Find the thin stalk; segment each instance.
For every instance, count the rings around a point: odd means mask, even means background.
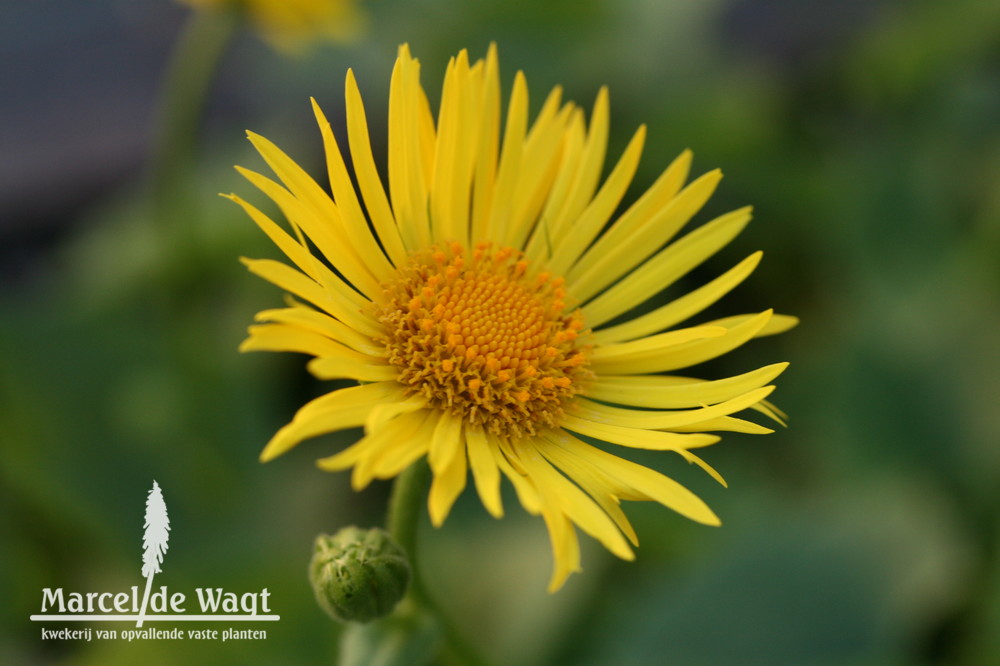
[[[407,553],[412,568],[409,596],[415,606],[436,618],[445,635],[447,655],[453,663],[469,666],[484,666],[488,663],[461,634],[455,625],[429,593],[421,577],[418,554],[418,531],[422,506],[427,495],[430,479],[430,469],[424,460],[413,464],[397,477],[390,499],[387,521],[387,528],[393,538]]]
[[[154,143],[149,173],[153,220],[165,245],[170,264],[184,263],[190,266],[191,253],[199,246],[193,241],[197,222],[193,204],[194,177],[199,130],[207,97],[221,61],[240,21],[240,13],[228,5],[220,9],[195,11],[177,41],[162,84],[153,139]],[[182,250],[186,261],[179,261]]]

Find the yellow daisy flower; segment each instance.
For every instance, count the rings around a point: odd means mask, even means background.
[[[179,0],[196,9],[217,8],[232,5],[246,11],[249,17],[264,38],[276,48],[286,51],[299,51],[308,43],[320,40],[340,42],[350,41],[359,35],[364,25],[364,17],[357,7],[357,0]]]
[[[527,512],[543,516],[556,558],[549,590],[556,591],[581,564],[576,526],[623,559],[632,559],[637,537],[620,506],[621,500],[654,500],[697,522],[717,526],[720,520],[697,496],[671,479],[583,440],[590,437],[614,446],[675,452],[725,484],[720,475],[692,451],[720,440],[708,431],[772,432],[731,414],[750,408],[781,419],[765,400],[785,362],[714,382],[667,374],[724,354],[754,337],[786,331],[796,320],[767,310],[678,328],[744,280],[761,260],[759,251],[709,283],[672,302],[625,321],[620,317],[679,279],[734,238],[750,222],[750,208],[732,211],[670,242],[712,194],[722,175],[716,169],[686,184],[692,153],[682,153],[634,204],[611,220],[636,170],[645,135],[641,126],[602,183],[609,122],[608,93],[601,89],[587,125],[582,110],[552,90],[534,122],[529,124],[527,84],[522,73],[516,75],[505,121],[501,116],[497,50],[491,46],[485,59],[471,64],[465,50],[448,63],[436,122],[419,80],[420,64],[403,45],[392,73],[389,102],[388,195],[373,158],[364,106],[352,71],[346,77],[347,136],[359,197],[331,127],[316,102],[312,105],[322,134],[332,197],[271,141],[250,132],[250,140],[281,182],[238,167],[242,174],[276,203],[291,224],[290,234],[245,200],[230,194],[295,266],[268,259],[244,260],[249,270],[294,295],[287,307],[260,312],[241,350],[295,351],[313,356],[307,367],[319,379],[350,378],[361,385],[333,391],[306,404],[267,444],[260,459],[270,460],[310,437],[362,425],[365,435],[349,448],[317,462],[326,471],[351,469],[354,489],[395,476],[425,455],[433,474],[428,507],[433,524],[440,527],[466,483],[469,469],[483,506],[495,517],[502,517],[501,478],[507,477]]]

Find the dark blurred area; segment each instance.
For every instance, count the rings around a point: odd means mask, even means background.
[[[730,482],[727,491],[681,461],[658,454],[634,456],[696,490],[724,520],[719,530],[688,523],[659,506],[628,505],[641,542],[636,563],[620,562],[584,537],[584,572],[555,596],[544,593],[551,554],[542,521],[525,516],[506,487],[507,518],[492,521],[468,488],[442,530],[423,530],[425,580],[496,664],[701,665],[1000,664],[1000,124],[1000,2],[724,0],[681,2],[590,0],[535,3],[376,0],[365,4],[370,30],[355,45],[321,45],[295,58],[274,52],[250,31],[241,31],[223,59],[206,105],[189,202],[178,202],[176,226],[149,208],[149,175],[162,76],[190,10],[168,0],[45,0],[0,7],[0,507],[0,664],[332,663],[340,630],[315,606],[305,573],[314,534],[382,520],[387,483],[355,495],[345,474],[323,474],[312,463],[354,439],[354,432],[319,438],[264,466],[256,462],[261,447],[304,401],[330,388],[309,379],[300,357],[235,352],[255,311],[280,305],[280,293],[245,272],[236,257],[278,254],[236,207],[215,194],[233,191],[264,205],[231,165],[265,169],[243,137],[248,127],[275,141],[314,175],[322,174],[322,147],[308,102],[314,96],[342,131],[344,72],[353,67],[365,100],[376,156],[384,156],[388,80],[398,44],[409,41],[434,107],[448,56],[465,47],[477,58],[498,44],[505,100],[517,69],[527,74],[533,112],[555,84],[589,111],[600,85],[611,88],[611,134],[607,172],[640,122],[650,127],[631,202],[683,148],[695,151],[694,174],[720,166],[727,177],[697,221],[751,203],[756,219],[737,240],[692,275],[689,287],[715,277],[758,248],[766,255],[754,275],[712,311],[720,316],[773,308],[803,320],[792,332],[752,343],[696,371],[715,379],[778,361],[792,361],[772,399],[790,416],[789,427],[766,437],[728,434],[704,455]],[[279,621],[264,642],[42,642],[34,614],[43,588],[124,589],[140,582],[142,501],[154,477],[163,489],[174,532],[162,575],[175,587],[270,588]]]

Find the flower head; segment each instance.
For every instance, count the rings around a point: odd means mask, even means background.
[[[602,183],[609,122],[608,92],[600,91],[587,126],[583,111],[553,89],[533,123],[529,123],[525,76],[516,75],[505,119],[502,115],[496,49],[472,64],[464,50],[449,62],[436,120],[419,81],[420,64],[402,46],[392,76],[389,101],[388,194],[374,162],[364,107],[352,72],[346,74],[347,136],[358,193],[326,117],[312,104],[323,138],[332,197],[270,141],[252,133],[249,138],[281,182],[242,168],[241,172],[279,206],[291,226],[290,234],[245,200],[230,194],[295,265],[265,259],[244,261],[250,270],[293,295],[287,307],[260,312],[241,350],[295,351],[312,356],[307,368],[319,379],[350,378],[361,385],[335,390],[308,403],[268,442],[260,458],[268,461],[308,438],[350,427],[365,426],[361,440],[317,464],[326,471],[352,469],[352,485],[359,490],[375,479],[389,479],[425,456],[433,473],[428,507],[434,525],[441,525],[471,474],[482,504],[493,516],[502,517],[501,478],[509,479],[526,511],[543,516],[556,558],[550,590],[558,589],[580,563],[577,526],[621,558],[632,559],[637,537],[620,506],[621,500],[656,501],[701,524],[718,525],[719,520],[700,498],[667,476],[609,452],[619,447],[670,451],[702,467],[722,484],[722,477],[693,451],[719,441],[716,431],[765,433],[771,430],[731,415],[749,408],[781,419],[765,400],[784,362],[714,382],[669,373],[724,354],[754,337],[786,331],[796,319],[766,311],[681,327],[745,279],[761,260],[759,251],[704,286],[637,317],[622,317],[688,273],[735,237],[751,219],[749,207],[727,213],[674,240],[711,195],[722,175],[713,170],[685,186],[692,154],[681,154],[633,205],[614,216],[636,170],[646,131],[641,126]],[[581,437],[608,443],[597,447]]]
[[[364,17],[357,7],[357,0],[179,0],[196,9],[219,8],[229,5],[235,6],[246,13],[266,41],[282,51],[291,52],[301,51],[308,43],[323,40],[345,42],[354,39],[363,28]]]

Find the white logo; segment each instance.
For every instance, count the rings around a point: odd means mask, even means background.
[[[149,598],[153,576],[161,571],[160,566],[163,560],[163,554],[167,551],[169,536],[169,522],[166,506],[159,487],[155,480],[147,498],[144,526],[142,575],[146,578],[146,586],[136,627],[141,627]]]
[[[171,528],[161,488],[155,481],[146,498],[141,576],[146,580],[140,603],[138,584],[128,591],[68,592],[61,588],[43,588],[40,613],[29,616],[31,621],[42,622],[135,622],[136,630],[122,630],[121,635],[115,630],[97,630],[97,639],[219,639],[219,630],[175,630],[142,629],[144,622],[213,621],[248,622],[277,621],[281,617],[269,611],[270,591],[265,587],[258,591],[238,593],[219,588],[195,588],[195,596],[200,613],[187,613],[189,595],[179,591],[171,592],[166,584],[153,591],[153,577],[160,573],[164,555],[167,551]],[[92,640],[91,628],[71,629],[67,628],[59,630],[42,629],[42,639]],[[266,638],[266,632],[261,630],[239,630],[229,627],[222,632],[221,640]]]

